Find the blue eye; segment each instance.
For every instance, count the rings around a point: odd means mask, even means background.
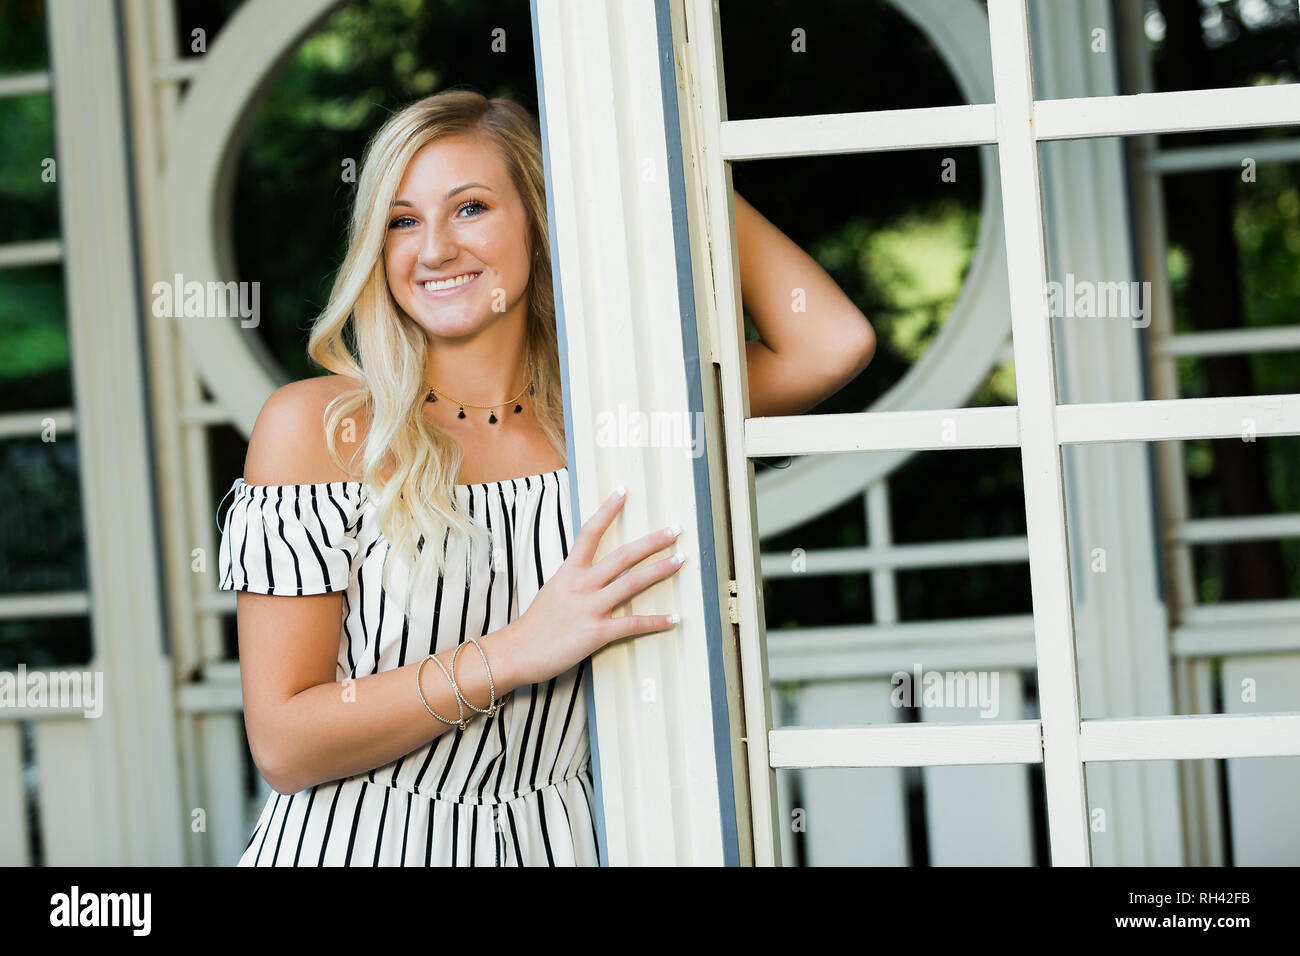
[[[479,207],[484,210],[488,207],[485,204],[477,200],[472,200],[459,207],[458,213],[469,207],[474,206]]]
[[[393,229],[399,225],[397,224],[407,221],[413,222],[414,220],[408,216],[402,216],[395,219],[389,223],[389,229]]]

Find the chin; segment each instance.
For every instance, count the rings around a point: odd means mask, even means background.
[[[473,335],[489,324],[490,320],[482,318],[476,319],[454,319],[449,321],[444,317],[421,316],[417,313],[413,315],[413,320],[429,335],[441,338],[460,338]]]

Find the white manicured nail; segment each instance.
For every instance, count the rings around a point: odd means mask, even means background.
[[[615,499],[621,499],[626,495],[627,491],[626,486],[620,485],[614,489],[612,496]]]
[[[678,623],[680,619],[676,613],[667,615],[667,620],[670,625],[674,625]]]
[[[686,559],[685,555],[681,551],[677,551],[672,557],[673,563],[679,565],[683,563]]]

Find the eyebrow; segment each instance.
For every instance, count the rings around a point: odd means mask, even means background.
[[[462,184],[451,189],[444,197],[444,201],[451,198],[457,194],[471,188],[478,187],[491,191],[491,187],[478,182],[470,182]],[[399,198],[394,200],[391,205],[395,207],[398,206],[414,207],[414,204],[408,200]]]

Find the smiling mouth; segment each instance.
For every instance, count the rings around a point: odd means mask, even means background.
[[[421,283],[426,292],[442,292],[458,288],[468,284],[479,276],[482,272],[471,272],[446,280]]]

